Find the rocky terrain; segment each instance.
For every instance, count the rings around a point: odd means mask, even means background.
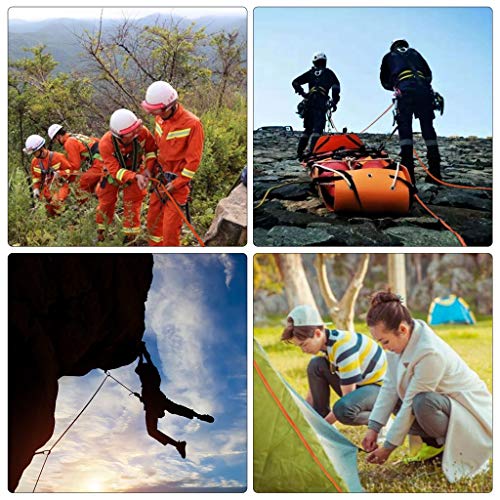
[[[291,181],[303,182],[281,187],[270,192],[266,202],[254,210],[254,243],[258,246],[429,246],[436,247],[461,246],[457,238],[418,204],[414,203],[408,215],[403,217],[375,217],[339,215],[327,210],[308,182],[309,175],[296,159],[296,149],[300,132],[287,133],[275,129],[254,131],[254,207],[260,201],[269,188]],[[467,246],[489,246],[492,242],[492,192],[466,190],[424,183],[425,173],[415,161],[418,193],[424,203],[463,237]],[[443,180],[460,185],[492,186],[492,138],[462,137],[439,137]],[[387,135],[377,134],[360,134],[361,138],[367,146],[376,147],[387,139]],[[399,145],[397,134],[386,143],[386,150],[393,158],[398,159]],[[425,143],[419,133],[415,135],[415,147],[425,164]]]
[[[58,389],[58,379],[63,376],[81,376],[96,368],[107,370],[129,364],[137,357],[144,330],[145,304],[152,278],[153,259],[151,254],[132,255],[62,254],[16,254],[9,257],[9,295],[8,368],[9,390],[8,394],[9,434],[9,491],[14,491],[24,470],[31,461],[35,452],[49,440],[54,430],[54,413]]]

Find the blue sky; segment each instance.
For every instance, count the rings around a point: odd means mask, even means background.
[[[243,491],[246,486],[247,432],[246,407],[247,388],[246,333],[246,256],[239,254],[166,254],[154,256],[153,280],[146,305],[146,330],[144,338],[155,363],[162,374],[162,390],[171,400],[215,417],[215,423],[211,424],[167,414],[159,423],[159,429],[175,439],[187,441],[187,459],[183,460],[171,445],[165,447],[147,435],[142,404],[124,389],[109,379],[84,414],[54,450],[47,463],[37,491],[195,491],[205,488],[215,491]],[[44,448],[49,448],[91,396],[105,375],[95,370],[84,377],[65,377],[61,379],[56,411],[56,431]],[[112,371],[112,375],[135,391],[140,392],[140,383],[134,371],[135,363]],[[17,491],[31,491],[43,461],[42,455],[36,456],[24,475]]]
[[[326,52],[328,59],[328,65],[337,75],[341,84],[341,99],[333,121],[339,129],[345,126],[350,130],[359,132],[381,113],[391,102],[391,93],[383,89],[379,80],[380,63],[394,38],[404,38],[426,58],[434,74],[433,87],[445,97],[445,114],[434,120],[438,135],[490,136],[492,132],[492,11],[488,8],[351,8],[258,8],[254,10],[254,128],[267,125],[292,125],[294,129],[302,129],[302,122],[295,113],[300,98],[291,88],[291,81],[311,67],[312,55],[318,51]],[[391,132],[393,116],[389,113],[371,128],[370,132]]]

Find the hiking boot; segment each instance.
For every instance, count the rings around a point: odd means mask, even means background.
[[[214,421],[214,417],[210,415],[206,414],[202,415],[200,415],[197,417],[198,419],[209,423],[213,423]]]
[[[179,441],[176,446],[176,448],[179,453],[184,460],[186,457],[186,445],[187,445],[186,441]]]
[[[443,454],[444,446],[437,448],[423,443],[420,449],[414,456],[402,459],[403,463],[408,464],[417,462],[421,462],[431,460],[440,460]]]

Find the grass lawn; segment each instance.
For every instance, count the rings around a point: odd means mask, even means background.
[[[406,465],[399,461],[407,455],[408,449],[406,443],[391,454],[388,463],[383,466],[372,465],[366,462],[364,453],[359,453],[358,466],[361,483],[367,492],[490,492],[492,488],[492,469],[471,479],[451,484],[447,481],[439,465],[422,463]],[[434,331],[456,350],[467,363],[486,383],[492,392],[492,318],[479,318],[476,325],[450,325],[434,327]],[[268,354],[272,364],[300,394],[305,395],[307,390],[306,368],[310,358],[295,347],[278,341],[284,327],[281,319],[270,319],[268,326],[254,328],[254,335]],[[337,423],[337,428],[354,443],[360,446],[366,427],[347,426]],[[356,331],[370,335],[364,323],[357,323]],[[332,405],[337,398],[336,394],[332,391]]]

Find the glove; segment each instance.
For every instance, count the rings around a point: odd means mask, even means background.
[[[33,197],[36,199],[38,199],[40,195],[40,193],[39,189],[35,188],[34,190],[33,188]]]
[[[333,112],[335,112],[337,110],[337,106],[331,98],[329,100],[328,98],[327,107]]]

